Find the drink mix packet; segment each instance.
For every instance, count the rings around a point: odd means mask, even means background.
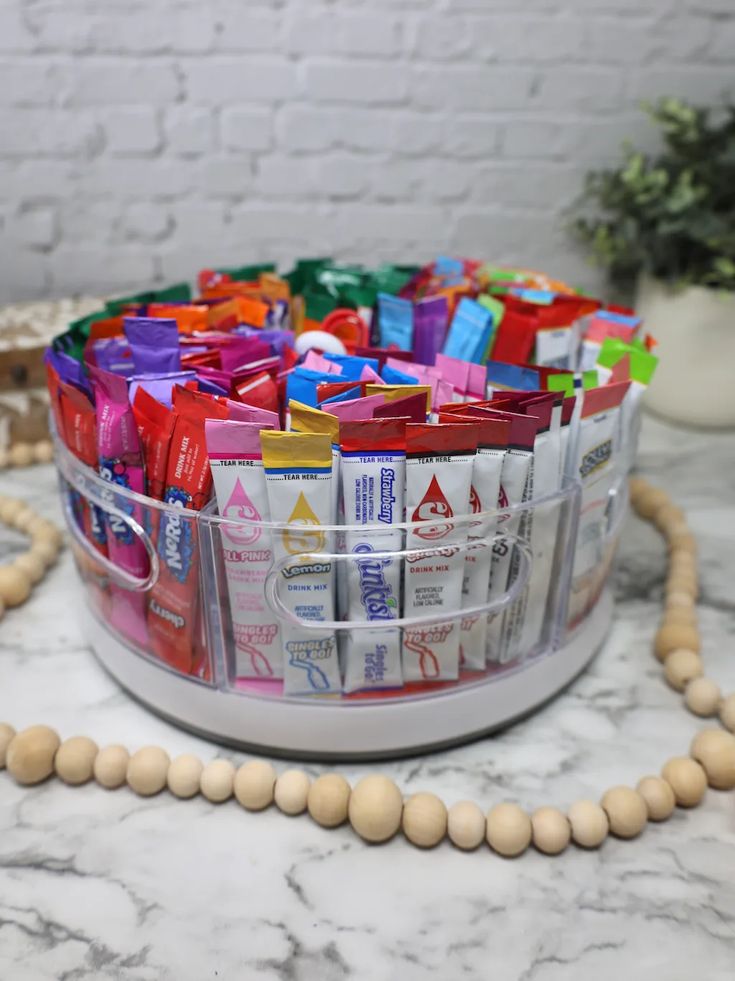
[[[406,455],[406,421],[398,418],[347,422],[341,426],[342,478],[346,526],[364,525],[365,531],[345,531],[345,550],[360,557],[346,563],[340,574],[347,582],[347,620],[372,620],[382,625],[400,617],[401,560],[389,557],[375,557],[375,553],[402,549],[402,529],[392,527],[403,520]],[[396,687],[402,685],[400,629],[376,625],[376,629],[350,631],[346,638],[344,662],[344,691],[351,691]]]
[[[610,491],[621,470],[619,435],[619,421],[620,407],[628,391],[629,383],[623,382],[585,391],[576,450],[576,474],[582,483],[582,498],[569,602],[568,622],[571,627],[579,621],[598,599],[601,576],[606,570],[606,552],[607,516],[610,503]]]
[[[169,507],[161,518],[156,544],[160,565],[159,577],[149,594],[147,618],[151,649],[159,658],[183,674],[190,674],[197,670],[197,643],[199,624],[199,559],[198,530],[193,512],[199,511],[207,503],[211,493],[212,481],[206,447],[204,425],[207,418],[225,418],[227,410],[215,401],[197,398],[197,393],[178,387],[174,391],[174,407],[176,415],[168,456],[163,501]],[[200,669],[207,673],[206,664]]]
[[[172,319],[149,317],[125,317],[123,322],[125,335],[129,344],[136,374],[157,374],[181,371],[181,361],[178,330],[176,320]]]
[[[132,402],[132,410],[138,430],[144,458],[147,490],[148,495],[157,500],[162,500],[165,487],[169,449],[175,422],[175,415],[172,410],[152,396],[145,388],[138,388]]]
[[[273,561],[273,548],[270,530],[261,525],[270,519],[260,438],[261,429],[273,428],[256,422],[225,421],[210,419],[205,421],[205,436],[219,514],[230,521],[221,527],[221,534],[236,656],[236,677],[253,678],[279,678],[283,676],[283,662],[277,618],[265,600],[264,583]]]
[[[440,412],[439,421],[463,423],[475,426],[478,438],[477,452],[474,460],[470,498],[470,511],[480,519],[469,526],[467,538],[483,543],[466,553],[462,590],[462,607],[472,607],[485,604],[488,600],[492,562],[493,539],[496,529],[502,467],[509,439],[510,421],[505,419],[467,415],[456,412]],[[486,665],[487,616],[483,613],[463,616],[461,623],[460,652],[460,666],[465,670],[482,671]]]
[[[280,625],[283,655],[284,693],[288,695],[325,694],[340,691],[341,683],[336,638],[333,628],[316,629],[307,625],[312,622],[335,620],[335,600],[331,560],[319,558],[320,553],[332,551],[332,534],[322,529],[321,525],[333,525],[336,517],[332,510],[332,449],[330,437],[326,435],[262,431],[261,436],[268,500],[272,520],[288,526],[274,533],[274,552],[277,559],[292,559],[279,575],[280,596],[285,607],[306,626],[300,626],[283,618]]]
[[[417,550],[406,557],[404,584],[404,617],[410,617],[458,610],[461,606],[465,553],[455,547],[467,540],[468,524],[452,520],[469,513],[472,473],[477,443],[475,427],[463,425],[410,425],[406,426],[406,521],[419,524],[407,531],[406,547]],[[407,681],[440,681],[459,677],[460,620],[404,628],[402,651],[403,675]]]
[[[123,377],[93,367],[91,374],[95,396],[98,469],[99,475],[112,486],[118,486],[141,494],[145,493],[145,474],[143,456],[134,417],[128,399],[127,383]],[[142,540],[135,535],[129,524],[116,515],[105,512],[109,558],[122,569],[141,579],[149,572],[149,562]],[[113,583],[111,587],[112,602],[110,616],[111,625],[144,649],[149,638],[146,623],[144,594],[126,589]],[[105,495],[107,501],[142,525],[142,507],[127,500],[110,489]]]

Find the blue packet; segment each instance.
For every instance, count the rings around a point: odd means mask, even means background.
[[[433,271],[435,275],[458,277],[462,278],[464,273],[464,265],[462,260],[446,256],[438,256],[435,261]]]
[[[394,385],[415,385],[419,384],[418,378],[407,374],[386,364],[382,369],[381,376],[386,384]]]
[[[379,363],[378,359],[325,352],[323,356],[326,359],[340,366],[342,373],[338,376],[334,376],[332,380],[356,381],[360,380],[363,369],[366,366],[370,368],[377,374],[379,373]]]
[[[534,369],[504,362],[490,360],[487,364],[487,381],[490,386],[503,389],[529,391],[537,391],[541,386],[539,373]]]
[[[334,403],[345,401],[351,401],[361,397],[362,393],[360,385],[328,398],[319,403],[319,407],[323,408],[325,406]]]
[[[401,350],[411,351],[413,340],[413,305],[411,301],[387,293],[378,293],[377,300],[380,337],[380,347],[387,348],[394,345]]]
[[[483,364],[491,342],[493,331],[493,314],[486,307],[467,297],[463,297],[456,308],[443,349],[445,355],[478,364]]]
[[[313,408],[318,408],[317,395],[317,387],[320,383],[337,381],[342,377],[298,366],[287,376],[286,391],[287,401],[294,400]]]

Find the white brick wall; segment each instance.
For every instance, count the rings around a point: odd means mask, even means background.
[[[535,264],[582,284],[594,284],[594,274],[569,247],[560,228],[560,213],[576,192],[586,168],[615,159],[622,138],[649,139],[636,102],[670,92],[709,102],[735,82],[735,0],[272,0],[0,0],[0,301],[84,291],[115,291],[192,275],[200,265],[272,258],[284,263],[303,253],[367,261],[427,259],[442,250]]]

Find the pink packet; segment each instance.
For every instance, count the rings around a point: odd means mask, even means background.
[[[378,384],[384,384],[384,380],[374,370],[370,365],[364,365],[361,372],[359,380],[362,381],[367,381]],[[405,364],[405,362],[401,362],[401,364]]]
[[[228,411],[228,419],[239,422],[260,424],[264,428],[278,428],[280,424],[278,414],[269,410],[250,405],[228,398],[219,398],[220,403],[225,405]]]
[[[436,356],[435,367],[441,372],[443,379],[452,385],[453,391],[453,401],[463,402],[468,400],[470,363],[439,353]]]
[[[224,421],[209,419],[205,421],[205,437],[219,514],[231,522],[220,527],[229,598],[238,677],[279,678],[283,676],[283,662],[278,621],[266,602],[263,584],[273,563],[271,533],[259,523],[270,518],[260,442],[260,430],[273,428],[256,422]]]
[[[301,367],[311,370],[324,372],[330,374],[339,375],[342,373],[341,368],[338,364],[326,358],[315,350],[311,348],[306,354],[302,363]]]
[[[98,469],[101,477],[110,483],[140,493],[145,493],[145,478],[143,454],[135,420],[128,398],[127,382],[124,378],[93,367],[90,371],[96,403]],[[140,538],[135,535],[129,525],[118,517],[104,512],[108,531],[108,551],[110,559],[122,569],[140,578],[145,577],[150,569],[145,548]],[[122,633],[141,646],[147,646],[148,636],[146,624],[145,595],[112,584],[111,624]],[[110,490],[104,497],[114,506],[143,524],[142,508],[127,501]]]
[[[255,338],[238,338],[237,340],[233,339],[219,346],[220,361],[222,370],[226,372],[235,372],[251,363],[267,358],[271,355],[271,345]]]
[[[340,421],[355,420],[364,420],[373,418],[375,410],[385,404],[385,396],[377,394],[347,401],[322,404],[320,408],[324,411],[336,416]]]

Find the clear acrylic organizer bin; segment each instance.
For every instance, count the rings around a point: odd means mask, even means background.
[[[221,742],[302,758],[376,758],[437,748],[479,736],[527,714],[565,686],[585,667],[603,641],[612,617],[612,602],[606,584],[627,505],[627,476],[607,480],[583,518],[585,549],[579,549],[581,485],[569,479],[558,493],[503,510],[442,520],[453,529],[452,545],[416,539],[416,523],[392,526],[388,549],[385,528],[283,525],[222,519],[211,502],[202,512],[171,507],[103,480],[56,441],[56,457],[63,504],[85,600],[82,611],[87,636],[100,662],[134,696],[173,722]],[[404,615],[395,604],[378,619],[343,618],[356,589],[389,566],[406,591],[416,569],[433,562],[456,603],[439,611]],[[296,614],[288,592],[305,572],[320,577],[335,605],[333,619],[312,620]],[[127,572],[124,549],[100,550],[100,528],[143,555],[144,574]],[[471,593],[461,599],[464,574]],[[258,552],[241,552],[247,542]],[[260,563],[247,564],[251,553]]]

